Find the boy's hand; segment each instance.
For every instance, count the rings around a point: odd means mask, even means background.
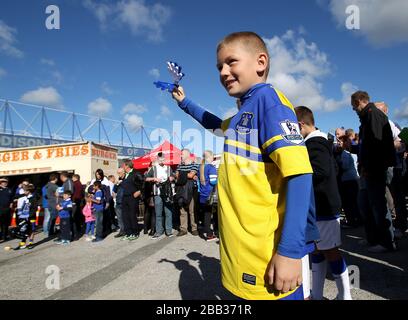
[[[286,293],[295,289],[302,284],[302,260],[289,258],[276,253],[272,258],[269,265],[266,276],[267,283],[266,284],[271,286],[273,285],[276,290]]]
[[[184,90],[180,85],[173,90],[172,95],[173,99],[174,99],[179,103],[181,103],[184,99],[186,97],[184,91]]]

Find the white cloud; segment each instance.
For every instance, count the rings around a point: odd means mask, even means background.
[[[64,78],[63,77],[63,76],[59,71],[55,70],[56,71],[52,71],[51,74],[57,84],[61,84],[62,83]]]
[[[93,13],[97,18],[99,21],[101,29],[104,30],[107,28],[107,21],[109,17],[109,15],[113,13],[113,6],[109,4],[100,2],[96,3],[92,0],[85,0],[83,4],[84,4],[85,8],[86,8],[93,12]]]
[[[151,5],[145,4],[144,0],[123,0],[117,3],[103,2],[96,2],[92,0],[86,0],[84,6],[91,11],[92,11],[99,21],[102,30],[107,30],[111,25],[124,26],[129,28],[133,35],[145,35],[150,40],[156,42],[162,40],[163,27],[169,20],[171,16],[171,9],[167,6],[158,3]]]
[[[0,68],[0,80],[3,76],[4,78],[7,74],[6,70],[5,70],[2,68]]]
[[[156,68],[154,68],[149,71],[149,75],[157,79],[160,77],[160,71]]]
[[[402,100],[402,106],[398,109],[395,110],[395,114],[396,118],[401,119],[403,119],[408,120],[408,98],[406,98]]]
[[[38,89],[26,92],[20,99],[21,102],[42,105],[51,107],[59,109],[63,109],[62,98],[56,89],[52,87],[40,87]]]
[[[129,131],[136,132],[140,130],[140,129],[143,125],[143,118],[135,114],[126,114],[124,117],[126,125],[131,130]]]
[[[22,51],[15,47],[16,41],[17,43],[16,37],[17,31],[16,29],[9,26],[1,20],[0,21],[0,53],[2,52],[7,55],[17,58],[21,58],[25,55]]]
[[[346,29],[345,22],[349,15],[345,14],[346,8],[350,5],[354,5],[358,6],[360,13],[360,30],[350,30],[350,31],[367,39],[369,43],[377,47],[387,46],[398,43],[408,42],[408,20],[407,16],[408,8],[408,1],[404,0],[369,0],[328,0],[327,4],[330,11],[340,28]]]
[[[51,59],[42,58],[40,61],[40,63],[46,65],[51,66],[55,66],[55,62]]]
[[[127,103],[122,109],[121,113],[124,114],[140,114],[148,111],[147,107],[143,105],[137,105],[133,103]]]
[[[102,117],[106,115],[111,112],[112,108],[112,104],[107,100],[103,98],[99,98],[95,100],[88,104],[88,112],[89,114],[98,116]]]
[[[103,82],[101,86],[101,88],[102,92],[106,95],[111,95],[115,94],[115,91],[109,86],[107,82]]]
[[[281,37],[275,36],[270,39],[264,39],[270,53],[271,61],[271,65],[268,82],[272,83],[275,87],[283,92],[294,105],[306,105],[314,110],[333,111],[349,104],[347,95],[356,87],[352,84],[347,82],[342,84],[340,89],[343,97],[339,100],[325,98],[323,90],[322,78],[331,73],[331,65],[326,54],[319,49],[317,45],[313,42],[309,43],[296,32],[289,30]],[[306,33],[305,29],[301,29],[302,34]]]
[[[156,120],[161,120],[163,118],[167,118],[172,115],[171,109],[164,105],[162,105],[160,109],[160,113],[156,116]]]

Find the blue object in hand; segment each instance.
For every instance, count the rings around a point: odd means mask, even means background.
[[[166,90],[170,92],[170,93],[174,91],[174,90],[177,86],[175,84],[171,83],[164,82],[158,81],[156,82],[154,82],[154,84],[155,86],[163,91]]]
[[[174,81],[174,83],[169,83],[160,81],[154,82],[154,85],[158,88],[164,91],[165,90],[170,92],[170,93],[174,91],[174,89],[178,87],[180,80],[186,75],[180,71],[183,69],[178,64],[174,62],[168,61],[167,64],[168,70],[172,77]]]

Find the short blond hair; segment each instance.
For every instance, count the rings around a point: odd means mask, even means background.
[[[270,56],[266,45],[263,39],[257,34],[254,32],[246,31],[244,32],[237,32],[227,35],[224,39],[220,41],[217,47],[217,53],[225,46],[234,43],[238,42],[242,44],[244,48],[250,51],[254,54],[258,54],[265,53],[268,59],[264,77],[267,78],[269,73],[270,67]]]

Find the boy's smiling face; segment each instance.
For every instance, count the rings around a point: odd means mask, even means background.
[[[264,76],[268,61],[267,56],[261,53],[257,54],[253,51],[245,48],[238,40],[236,42],[225,44],[221,47],[217,54],[217,67],[220,73],[220,79],[221,83],[227,91],[230,96],[237,98],[241,97],[253,86],[266,80]]]

